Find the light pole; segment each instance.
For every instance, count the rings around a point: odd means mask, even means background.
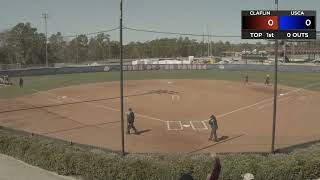
[[[120,0],[120,94],[121,114],[121,141],[122,151],[122,155],[125,156],[124,143],[124,110],[123,93],[123,33],[123,0]]]
[[[76,64],[78,64],[79,60],[79,51],[78,47],[79,49],[78,43],[79,45],[78,40],[78,35],[76,35],[75,37],[75,41],[76,45],[75,43],[76,47]]]
[[[272,133],[272,137],[271,152],[274,153],[275,151],[275,138],[276,124],[277,106],[277,90],[278,72],[278,41],[276,38],[275,43],[275,55],[274,78],[274,94],[273,111],[273,116]],[[276,9],[278,12],[278,0],[275,0],[276,5]]]
[[[46,67],[48,67],[48,44],[47,29],[47,24],[48,14],[47,13],[43,13],[42,15],[42,19],[43,17],[45,21],[45,35],[46,41],[45,39],[45,44],[46,48],[45,46],[46,52]]]
[[[111,55],[111,49],[110,45],[111,41],[110,40],[110,36],[108,36],[108,58],[110,61]]]

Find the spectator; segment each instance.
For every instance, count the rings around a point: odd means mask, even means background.
[[[243,175],[243,180],[253,180],[254,179],[254,175],[250,173],[247,173]]]
[[[182,173],[179,179],[180,180],[194,180],[191,174],[190,176],[190,173]]]
[[[214,157],[214,162],[212,172],[208,179],[209,180],[218,180],[220,175],[221,169],[222,168],[220,163],[220,159],[214,154],[210,155]]]

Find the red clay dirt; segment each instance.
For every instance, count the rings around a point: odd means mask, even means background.
[[[141,80],[137,81],[125,81],[125,111],[131,106],[136,114],[136,126],[141,133],[140,135],[125,135],[125,146],[127,151],[140,153],[151,152],[203,153],[208,152],[270,152],[271,146],[273,87],[254,83],[245,86],[242,82],[204,80]],[[0,100],[0,111],[43,106],[47,107],[4,113],[0,113],[0,125],[12,128],[20,129],[53,137],[96,146],[117,150],[121,149],[120,123],[119,82],[100,83],[72,86],[41,92],[28,96],[5,100]],[[317,115],[320,102],[320,93],[306,90],[280,86],[278,110],[276,148],[282,148],[320,139],[320,122]],[[219,125],[218,134],[223,140],[217,144],[208,140],[210,129],[207,120],[212,113],[217,116]]]

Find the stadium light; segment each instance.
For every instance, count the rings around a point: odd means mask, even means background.
[[[122,151],[122,155],[125,156],[124,143],[124,111],[123,94],[123,41],[122,37],[123,29],[123,24],[122,20],[123,16],[123,2],[124,1],[120,0],[120,95],[121,113],[121,141]]]

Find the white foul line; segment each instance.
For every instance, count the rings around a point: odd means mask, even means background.
[[[273,102],[269,103],[267,103],[263,105],[258,107],[258,109],[261,109],[265,107],[273,105]],[[290,99],[290,97],[285,97],[283,98],[278,100],[278,102]]]
[[[90,105],[91,105],[95,107],[106,109],[119,112],[121,111],[118,109],[103,105],[98,105],[91,102],[82,102]],[[161,119],[152,117],[145,115],[137,113],[135,113],[139,118],[139,116],[147,119],[150,119],[158,121],[163,122],[165,123],[166,121]],[[44,93],[48,94],[52,96],[59,97],[59,96],[53,93],[46,92],[40,91],[36,91],[38,90],[33,89],[33,91],[40,92],[40,93]],[[65,98],[68,99],[69,99],[76,102],[79,102],[79,100],[74,98],[68,97]],[[51,99],[49,98],[48,98],[49,100]]]
[[[269,101],[273,99],[274,98],[269,98],[258,102],[251,105],[245,106],[223,114],[218,115],[217,117],[220,118],[236,112],[238,112],[258,105],[267,101]],[[306,86],[302,88],[299,88],[288,92],[288,93],[283,94],[286,95],[304,90],[305,90],[305,88],[314,86],[315,85],[320,83],[318,82]],[[169,121],[168,121],[152,117],[136,113],[137,116],[143,117],[145,118],[154,120],[166,123],[171,122]],[[119,111],[121,110],[117,109],[102,105],[97,105],[90,102],[83,102],[89,104],[90,104],[97,107],[115,111]],[[34,89],[33,89],[34,91],[39,92],[45,93],[53,95],[57,97],[57,95],[52,93],[39,91]],[[72,100],[75,101],[79,101],[73,98],[67,97],[67,98]],[[199,120],[201,121],[200,122],[204,122],[208,120],[207,119],[205,120]],[[199,122],[198,120],[194,122]],[[192,126],[192,123],[191,124]]]
[[[269,98],[258,102],[251,105],[245,106],[223,114],[216,116],[219,118],[226,116],[233,113],[247,109],[248,109],[255,106],[265,102],[268,101],[269,101],[273,100],[273,96],[272,98]],[[294,90],[288,92],[283,95],[288,95],[292,93],[295,93],[301,91],[306,89],[304,88],[315,86],[313,85],[320,84],[320,82],[316,82],[318,83],[315,83],[305,86],[302,88],[298,88]],[[206,120],[201,120],[204,121],[208,121]]]

